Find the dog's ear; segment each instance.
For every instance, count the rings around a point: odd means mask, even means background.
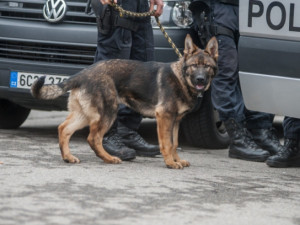
[[[209,41],[206,47],[205,51],[216,61],[218,60],[218,42],[216,38],[214,37],[212,37]]]
[[[187,56],[191,55],[196,51],[198,50],[198,47],[194,44],[190,35],[188,33],[185,39],[184,57],[186,58]]]

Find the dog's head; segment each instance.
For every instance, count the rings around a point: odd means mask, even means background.
[[[203,50],[197,47],[193,42],[190,36],[191,35],[187,35],[185,42],[184,56],[183,75],[191,89],[196,92],[200,95],[209,88],[212,78],[216,75],[217,71],[218,47],[218,43],[215,37],[211,38],[207,45],[205,49]]]

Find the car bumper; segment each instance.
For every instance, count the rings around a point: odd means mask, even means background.
[[[84,66],[76,66],[68,64],[53,64],[37,62],[31,62],[27,60],[15,60],[0,58],[0,98],[9,100],[20,105],[31,109],[50,110],[67,110],[67,94],[54,100],[38,100],[33,98],[31,94],[29,89],[25,89],[13,88],[10,87],[10,71],[22,71],[34,73],[56,74],[59,75],[70,75],[74,74],[80,70],[84,68]]]

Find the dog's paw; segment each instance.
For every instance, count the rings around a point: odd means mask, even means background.
[[[168,169],[169,168],[174,169],[183,169],[184,168],[182,164],[179,162],[173,162],[175,163],[167,164]]]
[[[63,160],[67,163],[80,163],[80,160],[76,157],[72,155],[69,155],[63,158]]]
[[[189,167],[190,165],[190,163],[188,161],[184,160],[180,160],[181,165],[184,167]]]
[[[112,161],[113,164],[118,164],[122,162],[122,160],[120,158],[116,157],[111,157],[113,158]]]
[[[108,159],[104,159],[104,162],[112,164],[120,164],[122,161],[120,158],[113,156],[112,157]]]

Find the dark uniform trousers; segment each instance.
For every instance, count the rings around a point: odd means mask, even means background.
[[[144,61],[154,61],[154,53],[153,32],[149,16],[146,18],[142,18],[132,19],[136,22],[138,22],[138,28],[136,32],[120,27],[114,27],[111,33],[107,35],[103,35],[102,33],[98,32],[97,48],[95,58],[95,62],[100,60],[121,58],[119,59],[130,59]],[[131,129],[137,130],[138,129],[142,119],[142,116],[138,113],[123,105],[120,105],[119,108],[117,121],[122,122],[123,124]],[[149,11],[148,0],[119,0],[118,2],[122,7],[123,9],[132,11],[137,12],[145,12]],[[116,127],[117,123],[112,126]]]
[[[300,120],[299,118],[285,117],[283,125],[284,129],[284,134],[285,138],[292,139],[300,140]]]
[[[244,104],[239,82],[238,67],[238,36],[235,40],[229,36],[223,35],[217,35],[219,47],[219,57],[218,62],[219,70],[217,76],[213,79],[211,91],[212,95],[212,100],[214,107],[218,110],[221,120],[225,121],[231,118],[235,119],[238,122],[242,122],[247,121],[247,129],[255,129],[268,128],[272,127],[272,123],[275,115],[251,111],[247,110]],[[238,6],[234,6],[229,4],[217,3],[214,4],[214,20],[216,24],[223,26],[232,30],[233,32],[238,33],[239,26],[238,19],[239,18],[238,11]]]

